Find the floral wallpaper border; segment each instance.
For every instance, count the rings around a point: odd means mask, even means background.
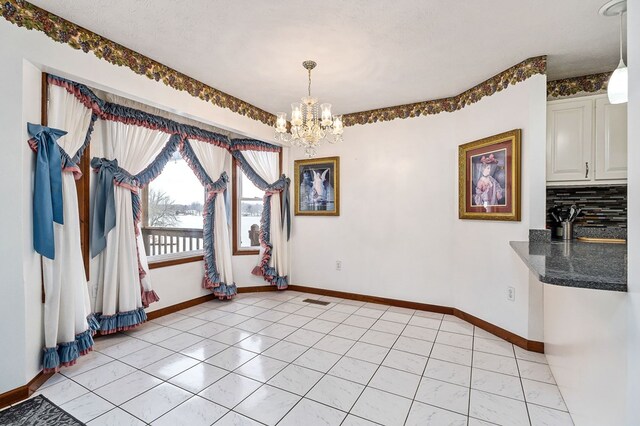
[[[608,81],[612,73],[610,72],[582,76],[551,81],[547,83],[547,96],[551,98],[570,96],[583,92],[589,93],[593,93],[606,90]]]
[[[484,97],[492,95],[507,88],[508,86],[516,84],[538,74],[546,74],[546,56],[540,56],[527,59],[517,64],[456,96],[445,98],[383,108],[349,114],[343,117],[344,126],[350,126],[358,124],[364,124],[436,114],[443,112],[451,112],[459,110],[478,101]]]
[[[274,115],[242,100],[216,89],[145,56],[88,30],[23,0],[5,0],[1,6],[2,16],[8,21],[20,27],[43,32],[52,39],[86,53],[91,52],[97,57],[115,65],[124,66],[139,74],[199,98],[218,106],[269,125],[275,125]],[[349,126],[416,117],[456,111],[505,89],[538,74],[546,74],[546,56],[538,56],[523,61],[456,96],[347,114],[343,118],[344,125]],[[547,82],[547,97],[570,96],[580,92],[596,92],[605,89],[610,73],[596,74]]]
[[[127,67],[136,73],[157,81],[161,81],[166,85],[178,90],[187,92],[193,96],[252,119],[271,125],[275,125],[275,115],[265,111],[242,100],[207,85],[134,51],[101,36],[23,0],[6,0],[1,5],[2,16],[8,21],[20,27],[43,32],[52,39],[86,53],[91,52],[97,57],[115,65]]]

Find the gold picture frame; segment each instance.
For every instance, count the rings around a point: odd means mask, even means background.
[[[506,132],[468,143],[459,146],[459,219],[511,221],[521,221],[521,128]]]
[[[339,166],[339,157],[326,157],[303,160],[295,160],[294,166],[295,215],[320,216],[339,216],[340,209]]]

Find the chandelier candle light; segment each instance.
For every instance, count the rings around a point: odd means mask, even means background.
[[[303,67],[308,70],[308,96],[301,98],[301,102],[291,103],[291,122],[290,133],[287,129],[287,113],[278,111],[275,129],[277,141],[289,143],[293,146],[304,147],[306,156],[310,158],[316,155],[317,149],[321,142],[337,143],[342,141],[343,125],[341,115],[332,115],[330,103],[323,103],[319,105],[320,111],[318,109],[318,99],[311,96],[311,72],[317,65],[315,61],[308,60],[303,62]]]

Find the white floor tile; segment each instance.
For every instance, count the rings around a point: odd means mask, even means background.
[[[425,356],[414,354],[407,352],[392,349],[387,355],[383,362],[383,365],[394,368],[411,373],[421,375],[423,374],[428,358]]]
[[[300,396],[294,394],[265,384],[236,407],[234,411],[257,420],[270,426],[276,425],[300,399]]]
[[[258,354],[235,347],[231,347],[205,360],[205,362],[223,369],[230,371],[234,370],[243,364],[254,358]]]
[[[268,311],[268,309],[254,305],[249,305],[235,312],[238,314],[244,315],[250,317],[255,317],[255,316],[263,313]]]
[[[88,392],[86,388],[69,379],[66,379],[54,385],[50,386],[35,393],[34,396],[40,394],[44,396],[57,405],[61,405]]]
[[[338,354],[343,356],[356,342],[353,340],[347,339],[331,335],[328,335],[324,337],[313,346],[314,348]]]
[[[100,416],[93,420],[88,423],[89,426],[143,426],[146,424],[144,422],[123,410],[119,408],[116,408]]]
[[[351,412],[356,415],[387,426],[403,425],[409,411],[412,400],[372,388],[366,388],[356,403]]]
[[[349,414],[345,419],[343,422],[341,426],[374,426],[378,425],[378,424],[362,418]]]
[[[89,390],[94,390],[129,374],[137,370],[136,369],[119,361],[115,361],[106,364],[78,375],[72,379]]]
[[[151,323],[153,323],[161,325],[166,326],[172,323],[185,319],[186,317],[185,315],[178,313],[173,313],[157,318],[151,321]]]
[[[428,341],[435,342],[438,331],[433,329],[422,327],[414,325],[407,325],[403,331],[402,330],[402,335],[406,337],[415,338]]]
[[[206,339],[199,342],[180,351],[182,354],[196,359],[202,361],[228,348],[229,346],[223,343],[212,340]]]
[[[198,426],[209,426],[226,414],[229,410],[208,400],[198,396],[194,396],[170,411],[152,423],[153,426],[175,426],[179,425]]]
[[[262,426],[262,424],[245,416],[239,414],[231,411],[225,415],[222,419],[215,423],[215,426]]]
[[[469,402],[469,388],[465,386],[461,386],[425,377],[422,379],[415,397],[417,401],[439,407],[462,414],[466,416],[468,414]]]
[[[472,350],[457,347],[435,343],[433,346],[433,348],[430,354],[431,358],[439,359],[445,361],[456,363],[464,365],[471,366],[472,360]]]
[[[185,332],[175,336],[162,341],[157,344],[157,345],[168,349],[174,351],[179,351],[195,344],[203,340],[203,337]]]
[[[344,323],[342,324],[354,326],[366,329],[368,329],[378,320],[375,318],[371,318],[363,316],[356,315],[352,315],[342,322]]]
[[[350,315],[351,314],[358,310],[358,307],[356,306],[346,304],[343,302],[331,308],[331,311],[333,311]]]
[[[82,422],[88,422],[116,407],[107,401],[92,393],[87,393],[60,406],[64,410]]]
[[[272,346],[270,348],[263,352],[263,355],[278,359],[287,362],[291,362],[297,358],[308,349],[308,347],[290,342],[284,341],[280,341]]]
[[[529,419],[527,409],[524,402],[472,389],[470,401],[470,416],[476,418],[494,423],[512,426],[529,426]]]
[[[326,320],[338,323],[342,322],[349,317],[350,313],[340,311],[333,309],[325,312],[316,318]],[[347,307],[347,309],[351,309],[355,307]]]
[[[360,338],[360,342],[362,342],[382,346],[387,348],[391,348],[399,336],[392,334],[373,330],[369,330]]]
[[[279,340],[271,337],[260,335],[253,335],[241,341],[234,346],[236,346],[249,351],[257,353],[262,353],[270,347],[279,342]]]
[[[297,314],[295,315],[300,315],[313,318],[317,317],[323,313],[325,312],[325,310],[314,307],[308,306],[306,306],[295,312]]]
[[[512,357],[508,357],[486,353],[480,352],[475,352],[473,355],[473,368],[478,368],[515,376],[519,376],[518,368],[515,359]]]
[[[443,331],[439,331],[436,338],[435,342],[437,343],[460,347],[467,349],[473,349],[473,337],[471,336],[454,333],[447,332]]]
[[[335,363],[340,359],[340,355],[320,350],[314,348],[310,348],[293,362],[295,364],[325,373],[330,370]]]
[[[532,352],[521,348],[514,345],[514,347],[516,358],[528,361],[542,363],[547,365],[547,360],[545,355],[541,353]]]
[[[204,312],[197,315],[195,315],[195,318],[201,319],[207,321],[214,321],[219,318],[224,316],[226,313],[222,311],[216,310],[208,310]]]
[[[277,311],[273,311],[271,310],[256,316],[257,319],[265,320],[269,321],[274,322],[278,321],[289,315],[288,313]]]
[[[472,372],[471,388],[503,396],[524,401],[524,396],[521,383],[520,378],[512,376],[475,368]]]
[[[310,347],[317,343],[321,339],[324,337],[324,334],[308,330],[299,329],[286,337],[285,340],[298,344]]]
[[[247,338],[252,335],[252,333],[234,328],[228,328],[226,330],[212,336],[210,339],[224,343],[229,345],[233,345]]]
[[[64,381],[68,379],[68,377],[58,372],[53,375],[46,380],[46,382],[41,385],[38,389],[40,391],[44,390],[46,388]]]
[[[258,355],[234,371],[237,372],[236,373],[253,379],[262,382],[266,382],[287,366],[287,363],[268,357],[262,355]]]
[[[452,332],[455,333],[469,335],[474,335],[474,327],[471,323],[461,322],[443,321],[440,327],[440,331]]]
[[[429,359],[424,376],[427,377],[467,387],[470,385],[471,368],[466,366],[461,365],[435,359]]]
[[[99,351],[103,354],[113,358],[118,359],[144,348],[150,346],[150,343],[138,339],[148,335],[143,335],[138,338],[129,338],[121,343],[115,344]],[[181,332],[178,330],[174,330],[177,335]],[[149,334],[157,332],[153,331]]]
[[[234,407],[261,386],[261,383],[234,373],[231,373],[213,384],[199,393],[198,395],[230,409]]]
[[[150,332],[146,333],[136,336],[136,338],[144,342],[155,344],[161,341],[174,336],[181,334],[181,330],[176,329],[168,327],[163,327],[160,329],[156,329]],[[107,355],[117,357],[123,356],[134,351],[129,351],[126,353],[120,353],[113,355],[109,352],[110,347],[106,350],[102,352]],[[138,350],[145,346],[141,346],[134,350]]]
[[[299,395],[304,395],[324,376],[320,372],[296,365],[290,364],[280,372],[267,382],[268,384]]]
[[[559,390],[558,386],[533,380],[522,379],[522,385],[524,389],[525,398],[527,402],[558,410],[567,411],[567,408]]]
[[[147,366],[142,369],[144,371],[163,380],[167,380],[198,364],[199,361],[195,359],[178,353],[175,353],[168,357]]]
[[[348,412],[359,397],[365,386],[347,380],[327,375],[325,375],[309,392],[305,397],[324,404],[325,404],[343,411]]]
[[[339,426],[346,415],[346,413],[308,399],[302,399],[281,421],[277,426],[298,426],[302,425],[309,426]]]
[[[332,330],[338,326],[338,323],[317,318],[315,318],[305,324],[302,328],[304,329],[322,333],[324,334],[328,333]]]
[[[249,332],[256,333],[261,330],[273,324],[273,322],[256,318],[252,318],[237,325],[236,328]]]
[[[377,371],[369,383],[368,386],[408,398],[413,399],[419,384],[421,376],[383,366],[381,366]]]
[[[352,348],[346,353],[346,357],[347,356],[378,364],[382,363],[383,360],[389,351],[389,349],[384,347],[362,342],[356,342]]]
[[[527,404],[532,426],[573,426],[573,422],[569,413],[548,408],[532,404]]]
[[[530,379],[552,384],[556,384],[549,366],[544,364],[522,360],[517,360],[520,376],[524,379]]]
[[[163,383],[158,386],[130,400],[121,406],[121,408],[148,423],[156,419],[183,402],[191,397],[192,394],[180,388],[168,383]]]
[[[476,337],[488,339],[499,340],[503,340],[503,339],[478,327],[475,327],[474,332],[474,336]]]
[[[338,361],[328,373],[329,374],[341,378],[365,385],[369,382],[378,368],[378,364],[375,364],[349,357],[343,357]]]
[[[444,319],[444,315],[440,313],[425,311],[421,311],[417,310],[414,314],[414,316],[417,316],[426,318],[430,318],[440,320]]]
[[[285,302],[273,308],[273,310],[281,312],[289,313],[290,314],[295,312],[302,308],[300,305],[287,302]]]
[[[439,330],[442,320],[438,319],[431,318],[419,316],[414,315],[411,319],[408,324],[414,326],[419,326],[419,327],[432,329]]]
[[[380,310],[376,309],[372,309],[367,307],[362,307],[353,313],[356,315],[362,316],[366,317],[376,319],[376,320],[380,318],[384,312]]]
[[[380,319],[404,324],[408,324],[409,320],[411,319],[412,315],[408,315],[406,314],[388,311],[387,310],[380,318]]]
[[[184,319],[170,324],[168,327],[176,329],[183,331],[187,331],[199,326],[206,324],[208,322],[205,320],[192,317],[189,317]]]
[[[414,400],[407,420],[404,426],[438,426],[442,425],[453,426],[467,426],[467,417],[463,415],[418,402]]]
[[[67,377],[74,377],[85,372],[110,362],[114,359],[99,352],[93,351],[86,355],[82,356],[78,359],[76,364],[72,366],[67,368],[63,368],[60,373]],[[50,379],[47,383],[49,383]]]
[[[378,319],[371,327],[371,330],[375,330],[396,335],[396,336],[402,333],[405,328],[406,324],[397,322],[390,321],[382,319]]]
[[[160,379],[141,371],[136,371],[132,373],[95,390],[96,394],[116,405],[120,405],[133,398],[162,383]]]
[[[119,359],[121,361],[138,369],[140,369],[160,360],[173,354],[174,352],[166,348],[155,345],[151,345],[147,347]]]
[[[213,322],[209,322],[205,324],[197,327],[190,330],[189,333],[200,336],[206,338],[210,338],[215,335],[220,333],[228,329],[228,327],[224,325]]]
[[[230,314],[220,318],[215,321],[218,325],[219,324],[225,325],[229,327],[232,327],[245,321],[249,319],[250,317],[233,313]]]
[[[201,391],[226,375],[228,371],[222,369],[206,363],[201,363],[198,364],[175,376],[170,379],[169,382],[193,393],[197,393]]]
[[[511,343],[504,341],[491,339],[475,338],[474,341],[474,351],[478,351],[482,352],[491,353],[498,355],[514,357],[514,351],[513,346]]]
[[[283,339],[289,335],[297,330],[297,326],[294,326],[290,324],[286,324],[281,321],[281,322],[272,325],[258,332],[258,334],[267,336],[279,339]],[[308,317],[301,317],[304,318],[308,320]]]
[[[418,339],[403,336],[399,336],[397,340],[393,346],[393,349],[408,352],[419,355],[425,356],[429,356],[433,345],[433,343],[429,341]]]

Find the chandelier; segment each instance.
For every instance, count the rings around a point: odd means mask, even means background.
[[[291,103],[291,123],[290,130],[287,129],[287,113],[278,111],[275,129],[277,141],[289,143],[293,146],[304,147],[306,156],[311,157],[316,156],[317,148],[321,142],[337,143],[342,141],[343,125],[341,115],[332,115],[331,104],[325,103],[318,105],[318,99],[311,96],[311,72],[317,65],[315,61],[307,60],[302,65],[308,72],[308,96],[301,98],[301,102]]]

